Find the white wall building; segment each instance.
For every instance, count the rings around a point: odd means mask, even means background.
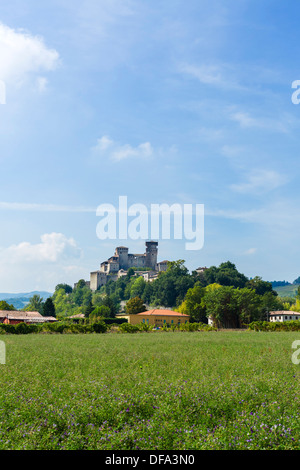
[[[271,311],[269,314],[269,321],[272,322],[281,322],[288,321],[299,320],[300,322],[300,314],[299,312],[291,311]]]

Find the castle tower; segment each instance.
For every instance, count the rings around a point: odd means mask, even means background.
[[[145,243],[146,245],[146,255],[145,266],[151,268],[154,272],[156,269],[157,264],[158,248],[158,242],[150,241]]]
[[[127,270],[128,268],[128,248],[123,246],[119,246],[121,247],[117,247],[115,251],[115,255],[119,257],[119,269],[122,269]]]

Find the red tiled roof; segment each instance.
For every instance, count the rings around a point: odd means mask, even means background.
[[[19,311],[9,311],[1,310],[0,313],[0,317],[2,318],[19,319],[23,318],[21,319],[39,318],[43,316],[38,312],[34,312],[26,311],[25,312]]]
[[[170,310],[158,309],[153,309],[153,310],[142,312],[137,315],[151,315],[170,316],[174,316],[187,317],[187,318],[190,316],[181,313]]]

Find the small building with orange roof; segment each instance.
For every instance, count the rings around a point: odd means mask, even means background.
[[[119,318],[126,318],[130,324],[136,325],[137,324],[143,323],[157,327],[177,325],[188,323],[190,318],[189,316],[181,313],[166,309],[155,309],[147,311],[136,314],[120,314],[116,316]]]

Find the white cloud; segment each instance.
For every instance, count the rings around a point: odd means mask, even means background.
[[[77,258],[80,256],[81,252],[73,238],[68,238],[64,235],[60,233],[51,233],[49,234],[45,234],[41,236],[41,243],[36,244],[32,244],[29,242],[24,241],[16,245],[11,245],[10,247],[0,250],[0,258],[1,262],[9,261],[12,263],[19,263],[23,264],[35,262],[47,262],[54,263],[69,258]]]
[[[40,290],[44,290],[53,291],[56,285],[61,282],[66,282],[70,284],[82,277],[82,267],[74,265],[74,261],[82,260],[82,252],[73,238],[68,238],[63,233],[53,233],[43,234],[39,243],[34,244],[27,241],[23,241],[5,248],[0,248],[0,284],[2,292],[14,292]]]
[[[57,51],[53,49],[49,49],[45,44],[43,38],[38,36],[34,36],[27,31],[19,29],[15,30],[0,22],[0,79],[7,83],[13,83],[19,87],[31,76],[35,74],[39,75],[41,71],[51,71],[55,70],[59,62],[59,55]],[[44,89],[46,82],[44,77],[38,77],[38,87]]]
[[[275,132],[279,132],[284,134],[289,132],[291,128],[297,124],[297,120],[293,118],[288,115],[284,115],[281,120],[277,120],[272,118],[266,117],[252,117],[249,113],[240,111],[229,114],[230,119],[238,123],[242,129],[256,128]]]
[[[127,144],[119,144],[115,142],[108,137],[104,136],[97,140],[97,144],[92,150],[95,155],[101,157],[105,157],[110,159],[116,162],[130,158],[141,159],[147,159],[153,155],[153,148],[149,142],[142,143],[136,147],[132,147],[131,145]]]
[[[202,83],[212,85],[219,85],[223,82],[222,78],[222,74],[219,66],[215,65],[200,65],[182,64],[179,68],[179,72],[189,75],[198,80]]]
[[[186,64],[179,64],[178,71],[183,74],[191,77],[197,80],[204,85],[214,86],[220,89],[229,91],[250,92],[257,92],[254,88],[250,88],[240,83],[245,83],[245,81],[240,79],[240,67],[241,66],[227,63],[201,64]]]
[[[247,176],[247,180],[243,183],[231,185],[231,189],[237,192],[242,193],[246,193],[259,194],[271,191],[287,183],[287,177],[273,170],[256,170],[251,172],[252,173]]]

